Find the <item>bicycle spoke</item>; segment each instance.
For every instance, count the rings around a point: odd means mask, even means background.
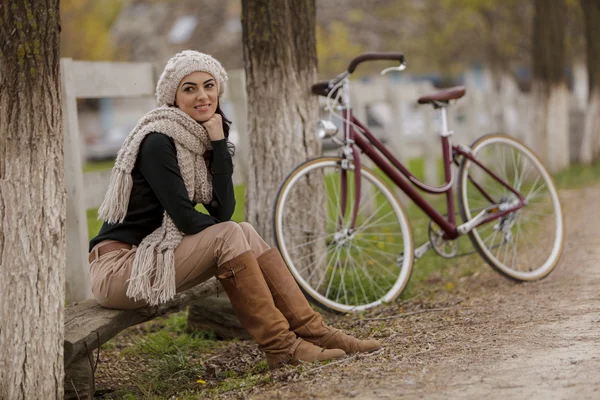
[[[361,235],[368,235],[379,236],[383,235],[388,236],[403,236],[403,233],[401,232],[393,232],[395,231],[389,232],[380,232],[382,233],[376,232],[366,232],[362,231],[364,232],[355,232],[354,235],[356,236],[360,234]]]
[[[348,255],[349,249],[347,246],[346,251],[346,257],[344,261],[344,265],[342,268],[341,277],[341,281],[336,297],[336,302],[339,302],[340,290],[341,288],[343,291],[345,300],[345,304],[348,304],[348,300],[347,293],[345,285],[345,273],[347,268],[348,260]]]
[[[304,243],[290,248],[287,250],[293,250],[298,248],[302,248],[308,246],[308,245],[316,242],[322,240],[322,238],[317,238]]]
[[[299,272],[302,272],[316,264],[317,268],[320,262],[332,251],[336,248],[335,245],[331,246],[331,244],[326,248],[326,251],[314,262],[310,264],[299,270]],[[310,254],[307,256],[305,256],[300,259],[297,260],[297,262],[301,261],[306,258],[315,256],[313,255],[315,254]],[[310,279],[314,273],[314,269],[313,273],[307,278]]]
[[[335,261],[329,282],[326,293],[325,292],[325,297],[329,298],[329,292],[331,288],[331,286],[335,277],[335,271],[337,270],[337,266],[340,259],[341,247],[339,247],[336,256],[336,261]]]
[[[330,248],[329,246],[326,250],[316,261],[306,266],[301,270],[298,272],[302,272],[308,269],[314,265],[315,265],[315,267],[306,279],[307,281],[311,279],[314,274],[318,269],[318,267],[322,260],[327,258],[327,256],[331,254],[331,252],[335,250],[336,249],[335,245]]]
[[[397,252],[385,252],[379,249],[372,246],[371,246],[369,250],[370,251],[376,251],[376,252],[389,259],[387,260],[395,263],[396,261],[395,256],[399,253]],[[360,239],[359,240],[363,241],[366,239]],[[383,242],[378,242],[381,243]]]
[[[306,228],[287,226],[285,228],[286,231],[292,231],[301,232],[305,234],[307,233],[311,233],[306,230]],[[313,231],[311,232],[320,234],[324,235],[328,235],[332,233],[330,233],[325,231]]]
[[[517,250],[518,246],[518,242],[520,234],[520,229],[518,225],[517,227],[516,237],[515,239],[513,249],[514,247],[513,252],[512,265],[517,265],[516,262],[518,262],[518,258],[517,254],[518,254]]]
[[[356,297],[360,294],[356,285],[354,261],[353,257],[351,257],[349,250],[347,256],[347,257],[350,263],[349,267],[350,273],[349,272],[350,278],[351,282],[352,280],[353,292]],[[349,305],[349,302],[345,303]]]
[[[365,230],[376,225],[379,222],[389,217],[389,215],[394,211],[392,210],[391,210],[383,216],[378,219],[374,222],[368,225],[364,225],[364,222],[356,231],[356,232],[360,232]],[[383,226],[387,224],[383,223],[381,224],[377,225],[379,226]],[[389,224],[396,224],[394,223],[386,223]]]
[[[386,203],[382,203],[366,220],[355,230],[358,232],[362,229],[359,229],[363,226],[373,218],[385,204]]]
[[[518,187],[516,187],[517,192],[518,191],[522,190],[521,189],[522,184],[526,181],[525,178],[529,172],[529,171],[531,168],[531,163],[528,163],[527,165],[527,169],[523,171],[523,173],[520,177],[520,179],[518,183]],[[520,157],[520,152],[519,155]]]
[[[383,264],[379,263],[379,266],[380,264],[382,270],[388,274],[392,279],[396,279],[397,277],[397,275],[390,271],[389,268],[384,266]],[[394,259],[390,260],[389,258],[388,261],[389,262],[393,263],[391,264],[396,264],[397,261]],[[377,263],[379,262],[374,259],[376,258],[372,258],[373,261]]]
[[[362,272],[363,271],[367,277],[373,284],[375,286],[379,289],[382,294],[382,298],[384,296],[387,291],[380,286],[377,282],[377,281],[372,278],[369,271],[369,268],[363,266]],[[361,256],[361,257],[365,257],[365,254],[363,250],[359,247],[357,248]],[[374,261],[375,263],[379,263],[375,260]],[[365,260],[363,258],[363,264]]]
[[[365,300],[365,304],[371,303],[370,302],[370,301],[366,294],[360,278],[358,275],[357,270],[359,266],[358,262],[355,262],[354,258],[352,258],[352,263],[354,268],[351,269],[355,278],[358,283],[362,293]]]
[[[364,253],[362,249],[358,248],[359,257],[358,259],[360,267],[360,271],[364,273],[371,288],[372,293],[376,294],[376,291],[375,286],[379,287],[378,288],[381,292],[385,293],[385,291],[381,289],[377,283],[371,278],[367,267],[365,266],[366,262],[364,255]]]
[[[296,236],[288,236],[287,238],[291,240],[296,239],[302,239],[307,237],[307,234],[311,234],[309,232],[305,232],[305,234],[304,235]],[[335,233],[324,233],[324,235],[314,239],[324,239],[335,235]]]
[[[315,210],[311,210],[311,212],[317,212],[320,217],[328,222],[332,222],[333,224],[333,220],[323,213],[323,211],[316,209]],[[292,206],[287,206],[290,207],[292,211],[296,211],[300,214],[304,214],[306,213],[306,209],[304,208]]]
[[[539,187],[541,188],[536,189],[536,191],[532,193],[528,194],[528,197],[527,195],[526,200],[534,199],[538,192],[545,187],[545,184]]]

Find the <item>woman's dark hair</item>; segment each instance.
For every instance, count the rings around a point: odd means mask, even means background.
[[[219,103],[217,107],[215,112],[221,115],[222,119],[223,129],[224,135],[227,140],[227,144],[228,150],[231,156],[233,157],[235,153],[235,145],[229,140],[229,136],[230,126],[232,122],[227,118],[221,108]]]

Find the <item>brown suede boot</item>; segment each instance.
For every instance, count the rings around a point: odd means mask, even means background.
[[[348,354],[353,354],[359,352],[372,352],[381,348],[381,344],[375,339],[361,340],[347,334],[340,330],[327,326],[321,315],[312,309],[287,267],[278,250],[273,248],[260,255],[257,260],[273,297],[275,304],[289,322],[290,329],[307,341],[319,346],[329,349],[342,349]]]
[[[217,277],[225,290],[242,325],[253,337],[259,345],[259,349],[265,352],[269,368],[273,369],[286,364],[297,364],[301,361],[309,362],[329,360],[345,356],[347,354],[342,350],[326,350],[303,340],[290,331],[289,323],[275,305],[271,294],[258,265],[254,252],[250,250],[219,266],[217,273]]]

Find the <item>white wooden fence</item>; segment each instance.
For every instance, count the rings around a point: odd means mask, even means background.
[[[154,94],[155,71],[153,65],[148,63],[119,63],[74,61],[65,57],[61,61],[61,71],[63,95],[63,107],[65,134],[65,179],[67,187],[67,255],[66,278],[66,302],[80,301],[91,297],[88,261],[88,238],[81,156],[81,151],[76,98],[131,97]]]

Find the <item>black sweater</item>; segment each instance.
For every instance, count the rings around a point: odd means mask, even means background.
[[[226,139],[211,142],[213,147],[210,166],[213,188],[213,198],[210,204],[203,204],[210,215],[203,214],[194,208],[196,204],[190,200],[178,165],[174,140],[161,133],[150,133],[142,142],[132,175],[133,184],[126,216],[122,223],[110,224],[104,222],[97,236],[90,241],[89,247],[90,251],[95,245],[104,240],[116,240],[138,246],[142,239],[161,226],[164,210],[170,216],[179,230],[186,235],[195,234],[217,223],[230,220],[233,214],[235,205],[234,189],[232,180],[233,166],[231,157],[228,151]]]

